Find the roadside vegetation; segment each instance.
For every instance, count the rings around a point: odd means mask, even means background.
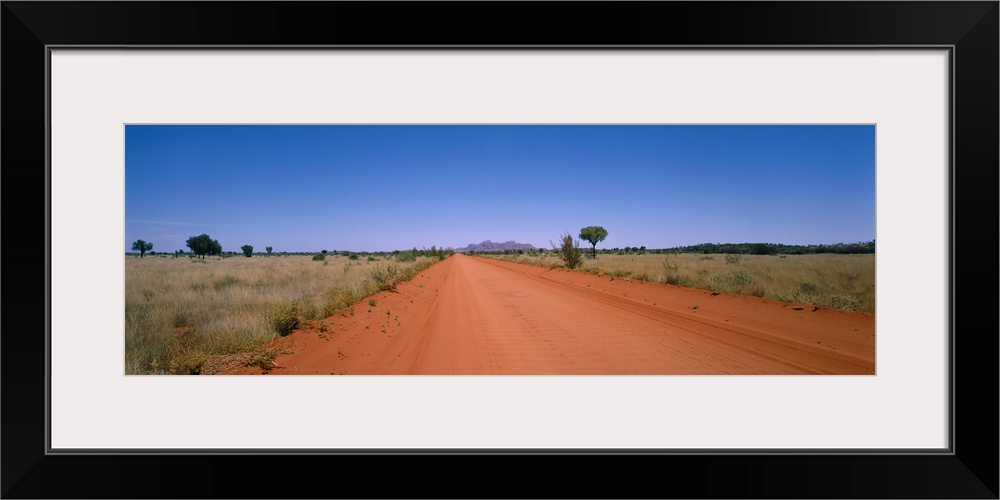
[[[580,241],[576,240],[568,233],[560,237],[559,245],[551,242],[554,254],[561,259],[566,268],[573,269],[579,267],[582,262],[582,253],[579,248]]]
[[[475,255],[554,268],[567,267],[613,279],[634,279],[686,287],[767,298],[781,301],[800,303],[849,311],[875,312],[875,253],[824,253],[768,255],[647,252],[644,248],[625,253],[618,250],[597,253],[598,259],[583,259],[578,266],[567,266],[562,259],[563,246],[553,251],[512,252],[491,254],[477,253]]]
[[[157,258],[125,257],[125,370],[127,374],[199,374],[218,373],[235,367],[256,365],[267,371],[278,352],[265,347],[271,340],[291,332],[303,322],[350,314],[352,306],[371,294],[391,289],[452,253],[439,250],[408,251],[367,255],[367,259],[350,259],[351,252],[275,256],[260,259],[211,257],[215,250],[213,241],[209,239],[204,248],[200,247],[191,254],[177,252]],[[248,247],[243,253],[253,255]]]

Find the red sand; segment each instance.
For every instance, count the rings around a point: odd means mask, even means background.
[[[875,342],[874,315],[705,291],[558,269],[551,269],[457,254],[429,268],[409,282],[399,284],[395,291],[375,294],[376,306],[369,307],[367,298],[353,307],[353,312],[325,319],[325,333],[317,322],[274,343],[290,354],[279,355],[270,374],[519,374],[523,375],[568,374],[610,375],[625,374],[874,374]]]

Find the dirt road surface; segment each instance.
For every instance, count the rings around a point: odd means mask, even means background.
[[[290,334],[274,343],[285,353],[278,356],[270,374],[324,374],[534,375],[799,374],[838,374],[875,375],[875,320],[874,315],[673,286],[455,254],[393,290],[374,295],[375,307],[367,298],[348,311]]]

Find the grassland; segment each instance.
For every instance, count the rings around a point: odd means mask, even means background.
[[[349,314],[352,305],[371,294],[391,288],[398,282],[409,279],[439,259],[422,256],[407,262],[388,261],[383,257],[365,261],[330,254],[320,261],[311,256],[239,257],[219,258],[125,257],[125,370],[127,374],[166,374],[213,373],[239,365],[256,365],[266,369],[278,353],[266,348],[266,344],[302,321],[322,319],[339,314]]]
[[[875,254],[754,255],[687,254],[598,255],[596,259],[586,256],[578,270],[595,274],[606,275],[611,279],[626,278],[665,283],[686,287],[762,297],[783,301],[810,304],[850,311],[875,312]],[[551,252],[538,255],[488,255],[491,257],[549,267],[563,267],[561,260]]]

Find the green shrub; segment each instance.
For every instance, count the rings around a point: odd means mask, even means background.
[[[374,257],[370,256],[368,256],[367,259],[368,262],[372,262],[376,260]]]
[[[353,291],[337,288],[333,288],[324,293],[326,301],[319,313],[325,318],[332,316],[342,311],[359,299]]]
[[[316,253],[312,258],[313,261],[322,261],[325,259],[326,255],[322,253]]]
[[[578,249],[579,241],[575,242],[570,234],[566,232],[560,239],[560,245],[558,246],[551,242],[554,251],[563,261],[567,268],[573,269],[579,266],[582,261],[582,252]]]
[[[402,272],[396,267],[392,265],[386,264],[384,265],[377,265],[368,271],[368,279],[372,284],[375,291],[393,290],[397,283],[405,278]]]
[[[280,307],[271,312],[271,324],[275,331],[282,336],[286,336],[299,325],[299,318],[300,310],[297,302],[293,302],[292,304]]]
[[[351,260],[358,260],[358,255],[354,253],[351,253],[348,258]]]

